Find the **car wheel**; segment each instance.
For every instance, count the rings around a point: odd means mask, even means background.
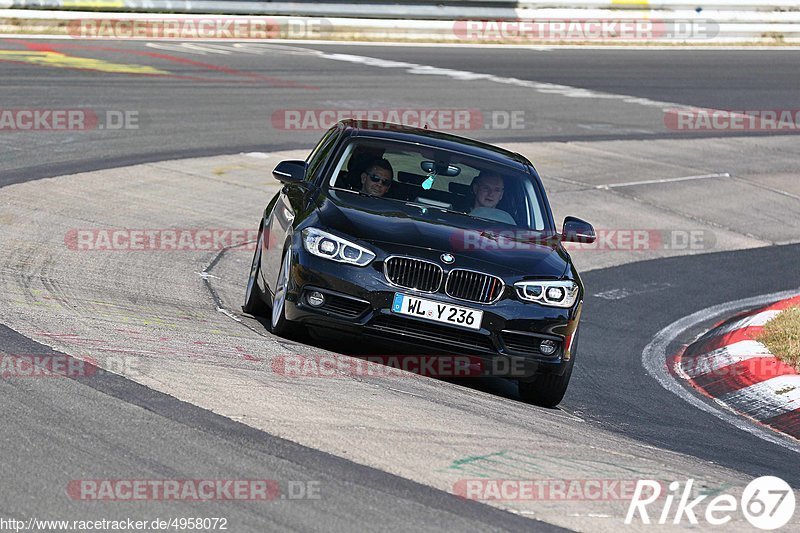
[[[255,316],[266,316],[270,310],[263,298],[263,292],[259,284],[260,270],[260,262],[263,246],[263,225],[259,232],[257,246],[254,254],[247,285],[244,304],[242,308],[244,312],[248,313]]]
[[[271,330],[273,334],[284,337],[294,334],[297,330],[297,325],[285,318],[285,305],[292,265],[292,257],[291,248],[287,247],[284,251],[280,270],[276,284],[272,307],[271,318]]]
[[[519,393],[523,401],[543,407],[555,407],[561,402],[566,392],[571,376],[577,350],[578,339],[576,338],[573,344],[572,355],[566,369],[562,375],[558,375],[553,373],[545,373],[537,375],[532,381],[519,381],[518,384]]]

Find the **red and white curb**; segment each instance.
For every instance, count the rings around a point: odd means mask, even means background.
[[[793,368],[773,356],[764,345],[755,340],[763,330],[765,324],[787,308],[800,305],[800,296],[794,296],[735,316],[721,323],[682,350],[668,361],[668,368],[675,375],[688,381],[692,387],[719,403],[740,414],[800,440],[800,374]]]

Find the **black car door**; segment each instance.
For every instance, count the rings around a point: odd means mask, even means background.
[[[314,186],[319,174],[337,142],[342,128],[338,125],[328,130],[306,160],[306,173],[305,182],[301,184],[288,184],[283,186],[278,194],[273,208],[265,225],[265,239],[269,246],[262,255],[262,270],[267,287],[273,294],[287,239],[293,232],[299,216],[303,217],[307,216],[307,205],[314,191]]]

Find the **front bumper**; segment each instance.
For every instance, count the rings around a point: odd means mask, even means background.
[[[541,373],[564,374],[572,355],[569,350],[579,320],[580,303],[568,310],[521,302],[513,296],[513,285],[506,286],[504,296],[494,304],[455,301],[442,292],[422,293],[391,286],[383,274],[383,262],[380,256],[367,267],[359,267],[338,263],[309,254],[300,246],[295,246],[285,311],[287,319],[307,325],[332,329],[349,334],[376,338],[394,347],[401,343],[403,352],[412,349],[413,353],[430,354],[475,355],[485,362],[486,374],[525,379]],[[393,313],[390,309],[396,292],[483,311],[481,329],[475,330]],[[554,354],[546,356],[537,349],[542,339],[554,340],[558,347]],[[310,305],[306,296],[312,290],[325,294],[325,305],[318,307]]]

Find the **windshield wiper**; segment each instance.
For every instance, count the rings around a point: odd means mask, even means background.
[[[366,193],[360,190],[348,189],[341,189],[335,188],[330,190],[332,190],[351,193],[370,198],[380,199],[395,202],[402,202],[404,201],[399,199],[393,198],[386,196],[379,196]]]
[[[462,211],[457,211],[438,206],[421,204],[410,202],[405,202],[404,201],[405,205],[416,207],[421,209],[424,211],[431,210],[435,210],[443,212],[455,214],[465,216],[471,218],[476,218]]]

